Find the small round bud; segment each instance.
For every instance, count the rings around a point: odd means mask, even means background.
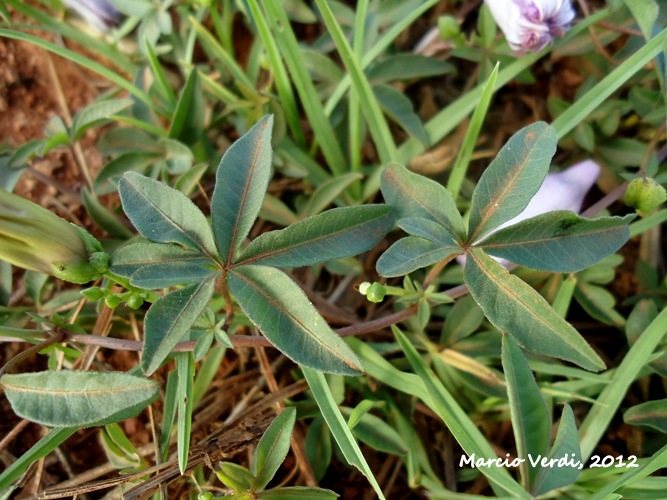
[[[663,203],[667,200],[667,193],[664,187],[659,184],[652,178],[637,178],[630,182],[626,191],[624,200],[626,205],[635,208],[640,215],[648,215],[654,209]]]
[[[382,302],[386,294],[386,290],[384,286],[377,282],[375,282],[371,285],[370,285],[366,291],[366,295],[367,299],[371,302],[376,303]]]
[[[371,283],[367,282],[362,282],[359,286],[358,291],[359,289],[359,293],[363,295],[367,295],[367,292],[371,285]]]
[[[92,302],[95,302],[104,298],[106,295],[105,291],[98,287],[90,287],[90,288],[83,290],[80,292],[83,297]]]
[[[117,307],[120,304],[121,300],[119,296],[114,294],[111,294],[105,297],[105,303],[109,308],[113,309]]]
[[[140,295],[136,294],[132,294],[127,300],[126,302],[127,306],[134,310],[136,310],[140,308],[143,304],[144,300]]]
[[[445,40],[449,41],[453,41],[460,37],[461,33],[461,28],[457,20],[452,16],[442,16],[438,18],[438,27],[441,37]]]

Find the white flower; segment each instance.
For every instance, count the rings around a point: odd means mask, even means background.
[[[62,0],[64,4],[75,11],[97,30],[101,32],[106,32],[112,27],[117,25],[121,15],[119,11],[115,8],[111,2],[107,0]]]
[[[575,14],[570,0],[485,0],[496,22],[503,32],[511,48],[516,51],[538,51],[550,43],[556,37],[561,36],[569,29]]]
[[[542,185],[523,211],[518,215],[502,224],[475,243],[481,242],[490,235],[499,230],[518,223],[524,220],[549,212],[559,210],[565,210],[580,213],[585,195],[595,183],[600,173],[600,166],[592,160],[586,160],[560,172],[552,173],[547,175]],[[493,258],[504,265],[510,264],[506,259]],[[458,261],[461,265],[465,265],[465,256],[459,256]]]

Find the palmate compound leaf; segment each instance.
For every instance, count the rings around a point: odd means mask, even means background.
[[[555,312],[542,296],[520,279],[512,275],[502,266],[484,253],[481,249],[472,248],[468,251],[464,274],[464,280],[471,294],[492,324],[501,331],[513,335],[520,345],[529,352],[554,357],[575,363],[583,368],[593,371],[599,371],[605,368],[605,364],[574,328]]]
[[[8,374],[0,377],[0,382],[14,411],[18,416],[49,427],[83,427],[103,425],[135,416],[145,407],[157,398],[159,386],[157,382],[145,378],[118,372],[91,372],[62,370],[19,374]]]
[[[137,230],[150,241],[164,243],[178,243],[189,248],[198,249],[209,255],[217,255],[210,226],[204,215],[194,203],[182,193],[160,182],[142,175],[135,172],[128,172],[119,182],[119,191],[123,209]]]
[[[569,211],[553,211],[526,220],[498,231],[482,241],[477,246],[494,256],[506,259],[516,264],[544,271],[563,273],[577,272],[594,264],[618,250],[629,238],[629,222],[636,216],[630,215],[623,217],[604,217],[593,219],[583,218]]]
[[[258,264],[279,267],[300,267],[339,258],[353,256],[368,250],[372,247],[390,230],[394,220],[391,207],[384,205],[366,205],[362,206],[336,208],[293,224],[283,229],[265,233],[253,240],[243,252],[236,264],[240,265],[251,264]]]
[[[543,122],[537,122],[522,129],[511,137],[482,175],[473,193],[472,199],[468,242],[475,242],[490,231],[521,213],[539,189],[547,175],[551,159],[556,151],[557,135],[553,128]]]
[[[395,208],[398,220],[405,218],[422,218],[439,224],[445,228],[458,239],[462,241],[466,233],[463,221],[452,196],[444,186],[432,180],[410,171],[402,165],[392,164],[384,169],[381,179],[381,189],[386,203]]]
[[[298,364],[325,372],[346,375],[358,375],[361,370],[361,362],[341,337],[336,334],[318,312],[298,285],[280,270],[271,267],[246,265],[234,267],[229,273],[228,281],[231,292],[247,316],[273,345]]]
[[[231,263],[234,259],[234,254],[247,236],[261,208],[271,173],[271,138],[273,123],[273,115],[266,115],[254,127],[232,145],[225,153],[218,168],[216,176],[216,185],[211,202],[212,225],[219,253],[225,263]]]
[[[145,374],[150,375],[158,369],[176,345],[186,334],[209,303],[215,287],[215,275],[211,275],[199,283],[173,291],[159,298],[151,307],[144,317],[144,344],[141,361],[141,367]]]

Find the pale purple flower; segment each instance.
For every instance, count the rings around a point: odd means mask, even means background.
[[[547,175],[542,185],[523,211],[518,215],[502,224],[475,243],[481,242],[490,235],[499,230],[544,213],[559,210],[565,210],[577,213],[581,211],[585,195],[595,183],[600,173],[600,166],[592,160],[586,160],[560,172],[552,173]],[[465,265],[465,255],[456,258],[461,265]],[[506,259],[493,258],[504,265],[510,264]]]
[[[120,13],[109,0],[62,0],[65,5],[76,12],[92,26],[101,32],[106,32],[112,27],[117,25],[121,17]]]
[[[570,0],[485,0],[496,22],[503,32],[512,50],[524,52],[540,50],[550,43],[553,39],[566,33],[575,17],[575,13]]]

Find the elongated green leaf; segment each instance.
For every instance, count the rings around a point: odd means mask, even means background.
[[[124,174],[131,171],[142,173],[146,171],[159,160],[160,156],[159,152],[131,151],[132,152],[123,153],[105,165],[97,176],[93,182],[93,190],[99,196],[112,193],[117,191],[117,184]]]
[[[230,462],[221,462],[219,471],[216,474],[221,481],[227,486],[239,494],[239,499],[244,500],[250,500],[250,495],[243,496],[243,494],[251,489],[254,482],[254,478],[248,469],[240,465]]]
[[[204,108],[203,93],[200,84],[197,71],[192,69],[179,97],[171,122],[169,133],[170,138],[177,139],[188,145],[192,145],[200,140],[204,127]]]
[[[178,243],[190,248],[197,248],[210,255],[217,255],[210,227],[204,215],[194,203],[182,193],[155,180],[133,172],[128,172],[119,182],[119,190],[124,211],[141,234],[148,239],[155,242],[170,243]]]
[[[393,277],[406,275],[413,271],[441,261],[464,252],[460,246],[444,246],[420,237],[414,236],[408,236],[397,241],[386,251],[382,255],[378,260],[376,264],[376,268],[379,274],[386,277]]]
[[[458,246],[453,236],[441,225],[430,220],[418,217],[401,218],[398,222],[398,226],[406,232],[411,235],[420,237],[442,246]]]
[[[395,429],[382,419],[367,412],[361,415],[357,421],[356,425],[350,427],[354,436],[372,448],[380,451],[401,456],[406,455],[408,451],[409,444],[405,442]],[[340,409],[342,414],[349,419],[352,415],[353,410],[349,408],[344,407]]]
[[[498,231],[482,241],[478,246],[494,256],[504,258],[514,263],[540,270],[561,273],[570,273],[579,271],[594,264],[617,251],[629,238],[629,222],[635,217],[631,215],[623,217],[603,217],[595,219],[587,219],[568,211],[555,211],[539,215]]]
[[[570,406],[565,403],[555,440],[547,456],[548,459],[558,460],[557,465],[550,467],[541,467],[533,484],[532,492],[538,496],[554,489],[570,485],[575,482],[579,475],[583,465],[574,415]]]
[[[187,467],[190,445],[190,440],[192,420],[193,400],[193,382],[195,371],[195,362],[192,353],[188,352],[184,353],[177,353],[176,358],[177,386],[178,415],[177,424],[177,447],[179,469],[182,475]]]
[[[119,372],[45,371],[32,373],[10,374],[0,377],[0,383],[16,414],[23,418],[51,427],[82,427],[107,424],[135,416],[158,396],[158,385],[156,381]]]
[[[604,370],[605,364],[574,328],[556,313],[549,305],[534,289],[518,278],[509,274],[505,268],[486,255],[481,249],[472,248],[469,252],[464,271],[464,279],[474,299],[480,306],[491,323],[502,332],[506,332],[514,336],[522,347],[530,352],[554,357],[570,361],[591,371]]]
[[[218,272],[213,262],[208,259],[203,260],[198,259],[194,261],[178,261],[166,263],[150,264],[143,267],[134,272],[130,278],[131,284],[140,288],[152,289],[165,288],[177,285],[182,285],[196,283],[200,282]]]
[[[220,255],[227,264],[232,262],[236,251],[248,234],[259,212],[269,181],[271,166],[271,136],[273,124],[273,115],[267,115],[226,151],[219,165],[216,176],[216,185],[211,204],[213,230]]]
[[[662,433],[667,434],[667,399],[650,401],[633,406],[624,413],[624,421],[631,425],[645,426],[650,427]]]
[[[308,201],[301,212],[303,217],[309,217],[320,213],[337,198],[354,182],[363,178],[363,174],[352,172],[338,176],[321,183],[309,198]]]
[[[284,229],[265,233],[253,240],[243,252],[237,264],[258,264],[279,267],[300,267],[339,258],[353,256],[368,250],[381,240],[393,225],[393,216],[391,208],[385,205],[366,205],[362,206],[336,208],[291,225]]]
[[[524,485],[533,485],[539,468],[531,464],[530,458],[546,455],[549,443],[551,427],[551,418],[548,408],[531,371],[527,361],[515,339],[511,336],[503,335],[502,364],[506,379],[511,418],[517,449],[517,457],[524,460],[520,466],[521,473]]]
[[[368,479],[380,500],[385,498],[381,489],[343,417],[323,374],[317,371],[303,367],[302,370],[314,397],[326,422],[340,449],[349,464],[357,468]]]
[[[333,491],[322,488],[307,486],[291,486],[289,487],[280,487],[255,493],[257,500],[271,500],[275,499],[296,500],[333,500],[339,497],[339,495]]]
[[[422,122],[419,116],[416,112],[411,101],[407,96],[390,85],[381,84],[377,84],[372,87],[373,94],[378,101],[384,112],[409,134],[424,144],[429,145],[429,139]]]
[[[70,133],[73,140],[76,141],[82,137],[88,129],[103,123],[111,116],[130,106],[133,103],[132,99],[115,99],[113,100],[106,100],[93,103],[76,114],[73,120]]]
[[[289,450],[292,431],[295,423],[296,415],[296,408],[286,408],[273,421],[262,437],[257,447],[250,470],[255,479],[254,490],[262,490],[266,487],[277,471],[284,460]]]
[[[427,366],[415,348],[398,328],[392,327],[397,340],[416,374],[420,378],[427,390],[433,403],[433,408],[450,430],[469,458],[472,458],[473,462],[480,458],[487,460],[496,459],[496,453],[475,424],[459,405],[454,397],[447,390]],[[501,467],[483,467],[479,469],[487,478],[490,482],[510,494],[512,498],[530,498],[527,492],[517,483],[512,479],[507,470]]]
[[[465,238],[466,231],[462,218],[450,193],[441,184],[420,175],[411,172],[403,166],[398,164],[391,164],[382,171],[381,187],[386,203],[392,205],[398,212],[397,219],[412,217],[424,218],[440,224],[461,241]]]
[[[181,247],[177,245],[173,245],[149,242],[130,243],[120,248],[111,255],[110,270],[113,273],[125,277],[130,277],[138,270],[146,266],[161,266],[168,267],[171,265],[186,262],[202,266],[214,264],[212,260],[205,256],[199,251]]]
[[[192,285],[172,292],[160,298],[154,303],[146,314],[144,322],[144,344],[141,361],[142,369],[148,376],[157,370],[176,344],[184,337],[208,303],[214,291],[215,280],[212,276],[196,285]]]
[[[361,364],[358,358],[342,339],[334,332],[309,301],[299,286],[280,270],[262,266],[238,266],[229,273],[229,288],[248,317],[279,350],[298,364],[326,372],[347,375],[357,375],[361,369]]]
[[[551,159],[556,151],[557,137],[554,129],[544,122],[537,122],[522,129],[511,137],[482,175],[473,193],[470,219],[469,242],[474,242],[496,227],[521,213],[538,190],[547,175]]]
[[[113,237],[124,239],[128,239],[134,236],[133,232],[121,222],[117,216],[103,205],[96,196],[91,193],[88,189],[82,189],[81,193],[86,211],[93,221]]]
[[[41,458],[45,457],[64,442],[80,428],[78,427],[59,427],[51,430],[26,452],[20,456],[0,474],[0,495],[6,495],[7,499],[12,491],[12,483],[18,479],[31,465]]]
[[[374,64],[366,72],[368,78],[374,83],[381,82],[392,82],[398,80],[407,80],[423,78],[451,73],[455,71],[455,67],[449,63],[435,58],[412,53],[402,53],[389,56]]]

